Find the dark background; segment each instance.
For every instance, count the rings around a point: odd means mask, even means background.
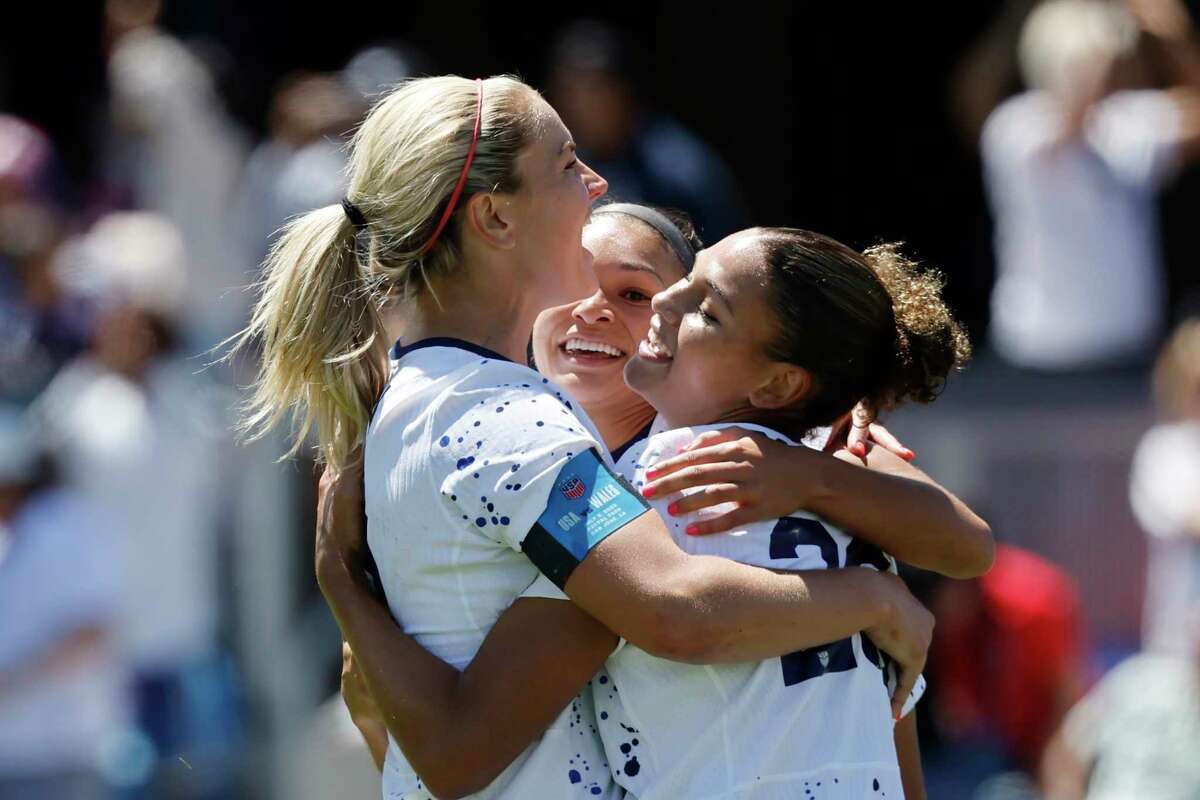
[[[995,0],[922,6],[885,3],[737,3],[707,7],[675,0],[582,7],[461,1],[380,3],[353,0],[309,6],[282,0],[176,0],[165,5],[164,26],[196,45],[217,68],[228,107],[254,133],[262,132],[269,97],[280,79],[295,69],[337,70],[364,45],[391,40],[406,41],[424,54],[423,72],[480,75],[513,72],[542,88],[550,40],[563,25],[584,15],[614,23],[636,41],[644,68],[642,90],[649,104],[678,118],[717,150],[735,173],[755,223],[809,227],[861,247],[882,240],[905,240],[914,254],[948,273],[950,301],[977,338],[983,332],[992,277],[990,226],[973,140],[957,123],[951,88],[958,64],[1006,5]],[[95,167],[90,132],[100,124],[104,96],[104,51],[101,4],[62,5],[19,2],[7,17],[19,12],[28,23],[0,25],[0,107],[42,125],[62,149],[73,187],[84,192]],[[1194,171],[1175,184],[1163,201],[1172,322],[1194,305],[1199,282],[1189,256],[1200,244],[1192,210],[1200,206],[1200,181]],[[1011,92],[1020,88],[1014,71],[996,77]]]

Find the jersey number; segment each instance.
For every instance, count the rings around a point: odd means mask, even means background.
[[[817,547],[827,568],[833,569],[841,565],[836,541],[819,521],[806,518],[786,517],[779,520],[772,532],[770,543],[770,558],[775,559],[795,559],[800,545]],[[828,673],[848,671],[856,668],[857,664],[851,637],[825,645],[801,650],[780,657],[785,686],[791,686]],[[856,538],[847,549],[846,566],[871,565],[884,571],[889,566],[885,555],[877,548]],[[862,640],[864,656],[875,664],[883,666],[877,649],[864,634]]]

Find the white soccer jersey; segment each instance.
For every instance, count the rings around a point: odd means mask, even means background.
[[[721,798],[829,800],[903,797],[893,737],[885,656],[861,633],[836,643],[761,662],[697,667],[656,658],[628,643],[609,657],[604,671],[592,681],[599,726],[615,779],[639,800]],[[809,513],[799,513],[716,536],[690,537],[684,532],[700,515],[673,518],[664,511],[676,496],[653,500],[680,547],[689,553],[720,556],[773,569],[807,570],[859,564],[894,570],[892,560],[875,546],[847,535]],[[645,468],[671,455],[701,432],[726,427],[722,424],[658,433],[625,451],[617,470],[637,487],[645,483]],[[766,429],[744,424],[782,441],[787,438]],[[700,512],[708,516],[728,509],[716,508]]]
[[[559,389],[532,370],[488,351],[456,340],[434,339],[394,351],[394,369],[367,433],[364,472],[369,547],[378,565],[390,610],[406,632],[434,654],[461,670],[469,663],[497,618],[540,574],[527,551],[537,530],[544,543],[547,507],[579,499],[583,484],[573,473],[560,480],[560,473],[584,452],[607,453],[590,421]],[[586,691],[478,797],[520,800],[620,798],[623,791],[613,783],[594,724],[591,696]],[[383,777],[385,798],[431,798],[393,740],[389,746]],[[574,544],[560,535],[570,529],[570,510],[555,510],[557,547],[565,556]],[[610,522],[621,510],[607,507],[587,521]]]

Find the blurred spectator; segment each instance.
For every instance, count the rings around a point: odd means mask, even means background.
[[[407,43],[396,41],[369,46],[359,51],[351,57],[342,71],[342,80],[348,89],[360,98],[365,105],[372,104],[403,80],[417,75],[428,74],[424,55]]]
[[[365,108],[365,99],[351,91],[336,75],[297,73],[284,80],[273,98],[269,116],[270,138],[256,147],[248,161],[240,190],[240,223],[245,234],[245,262],[254,266],[262,261],[277,232],[289,218],[315,208],[339,202],[345,191],[345,163],[344,140]]]
[[[12,203],[29,202],[62,204],[63,196],[63,177],[50,139],[40,130],[26,121],[8,114],[0,114],[0,206]]]
[[[304,730],[300,731],[289,753],[283,795],[292,800],[326,800],[333,797],[343,800],[378,800],[382,792],[380,768],[376,766],[359,730],[352,721],[346,706],[340,695],[335,695],[316,709]]]
[[[1193,319],[1180,325],[1161,353],[1155,369],[1154,384],[1163,421],[1146,433],[1139,445],[1133,463],[1130,494],[1133,511],[1149,539],[1149,557],[1144,616],[1143,645],[1148,650],[1188,656],[1196,641],[1182,623],[1190,609],[1200,608],[1200,319]]]
[[[242,289],[254,279],[249,265],[239,261],[231,209],[247,148],[242,134],[226,113],[207,66],[181,42],[155,24],[162,6],[155,0],[108,0],[105,7],[110,50],[108,67],[114,142],[105,163],[113,172],[108,179],[123,189],[130,207],[160,212],[180,230],[189,261],[178,331],[191,352],[199,352],[239,329],[244,321],[250,299]]]
[[[1161,332],[1164,302],[1154,193],[1186,163],[1200,155],[1200,58],[1185,9],[1174,0],[1129,0],[1127,6],[1098,0],[1050,0],[1035,7],[1021,33],[1018,56],[1028,91],[1002,103],[987,119],[980,142],[996,229],[997,282],[992,297],[992,343],[1000,355],[1017,366],[1042,370],[1070,370],[1129,366],[1145,359]],[[1144,89],[1148,79],[1136,47],[1140,35],[1163,53],[1175,85],[1168,91]]]
[[[115,548],[93,513],[74,492],[56,485],[29,420],[14,406],[0,404],[0,800],[92,800],[109,796],[101,770],[106,748],[111,748],[127,719],[129,709],[122,670],[113,641],[119,619],[120,566]]]
[[[351,57],[341,74],[295,73],[283,79],[273,98],[269,114],[269,137],[255,148],[247,163],[240,190],[239,202],[246,263],[261,264],[276,234],[289,218],[317,207],[337,203],[345,193],[346,140],[370,105],[396,84],[413,75],[422,56],[404,44],[394,43],[365,48]]]
[[[938,621],[930,657],[937,684],[934,713],[939,727],[952,743],[949,757],[944,759],[954,769],[977,763],[981,773],[966,777],[969,784],[998,769],[1016,770],[1035,776],[1043,749],[1066,712],[1082,692],[1085,647],[1082,614],[1074,581],[1058,568],[1030,552],[1008,545],[997,545],[994,565],[989,573],[974,581],[940,581],[929,605]],[[992,761],[964,757],[953,748],[995,755]],[[929,773],[931,794],[938,778],[936,768]]]
[[[99,308],[95,334],[86,353],[63,369],[37,401],[37,415],[46,427],[68,484],[81,491],[116,535],[125,575],[122,585],[119,645],[135,672],[139,722],[161,754],[171,758],[184,751],[194,764],[197,732],[192,688],[217,674],[218,574],[218,528],[222,512],[220,449],[227,426],[216,390],[196,374],[201,365],[183,360],[174,350],[177,320],[185,294],[187,268],[182,238],[169,221],[149,212],[121,212],[100,219],[86,235],[64,247],[64,277],[76,291],[90,293]],[[204,714],[223,714],[228,697],[218,694]]]
[[[1066,717],[1061,731],[1046,753],[1044,786],[1046,800],[1192,800],[1200,795],[1200,760],[1196,754],[1200,741],[1200,607],[1193,607],[1175,623],[1190,644],[1182,654],[1144,653],[1129,658],[1111,671]]]
[[[43,132],[17,117],[0,114],[0,399],[22,403],[30,401],[64,362],[79,353],[85,345],[88,321],[85,308],[60,289],[49,266],[65,232],[66,221],[62,205],[61,174],[52,144]]]
[[[633,53],[629,43],[614,29],[596,21],[581,21],[564,30],[553,47],[548,88],[551,101],[576,139],[581,157],[608,180],[612,198],[676,208],[689,212],[705,241],[715,241],[747,225],[734,180],[717,154],[676,121],[648,107],[636,86],[649,74],[632,63]]]
[[[0,397],[12,402],[27,403],[42,389],[60,367],[83,350],[88,340],[91,317],[86,303],[63,289],[54,273],[53,264],[65,231],[65,222],[56,208],[48,204],[19,201],[0,204]]]

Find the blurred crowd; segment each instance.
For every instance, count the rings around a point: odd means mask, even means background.
[[[71,186],[56,142],[35,122],[0,111],[0,798],[378,797],[378,778],[338,700],[316,707],[336,686],[337,634],[311,587],[311,469],[250,456],[236,443],[236,407],[248,368],[220,346],[245,323],[259,264],[288,217],[342,198],[346,139],[371,102],[408,75],[456,70],[406,44],[367,45],[336,72],[291,72],[276,86],[259,141],[230,114],[208,60],[162,25],[156,0],[107,0],[102,33],[107,61],[105,111],[94,142],[100,166],[92,186]],[[928,700],[920,707],[930,797],[951,800],[1200,797],[1200,321],[1166,302],[1156,197],[1200,155],[1200,45],[1187,8],[1174,0],[1013,0],[957,70],[954,97],[977,146],[996,234],[991,326],[974,364],[937,405],[895,426],[929,461],[925,466],[991,519],[1001,544],[992,572],[970,583],[908,576],[938,617]],[[591,20],[568,25],[548,48],[545,91],[616,198],[686,209],[710,243],[750,223],[752,202],[715,150],[640,91],[648,64],[617,28]],[[1141,543],[1118,526],[1079,545],[1070,519],[1030,527],[1020,521],[1022,454],[998,462],[947,440],[985,441],[972,428],[1039,430],[1050,405],[1087,419],[1132,421],[1141,444],[1117,445],[1106,467],[1075,463],[1072,485],[1086,503],[1105,493],[1087,469],[1115,471],[1129,492],[1107,493],[1146,536],[1142,641],[1096,629],[1089,598],[1112,592],[1120,605],[1140,604]],[[1083,549],[1120,566],[1124,588],[1111,587],[1064,554]],[[1024,89],[1009,97],[995,85],[1003,61],[1018,65]],[[262,616],[276,586],[288,586],[293,605]],[[271,625],[303,629],[293,640],[264,638]],[[1037,507],[1062,510],[1061,497]]]

